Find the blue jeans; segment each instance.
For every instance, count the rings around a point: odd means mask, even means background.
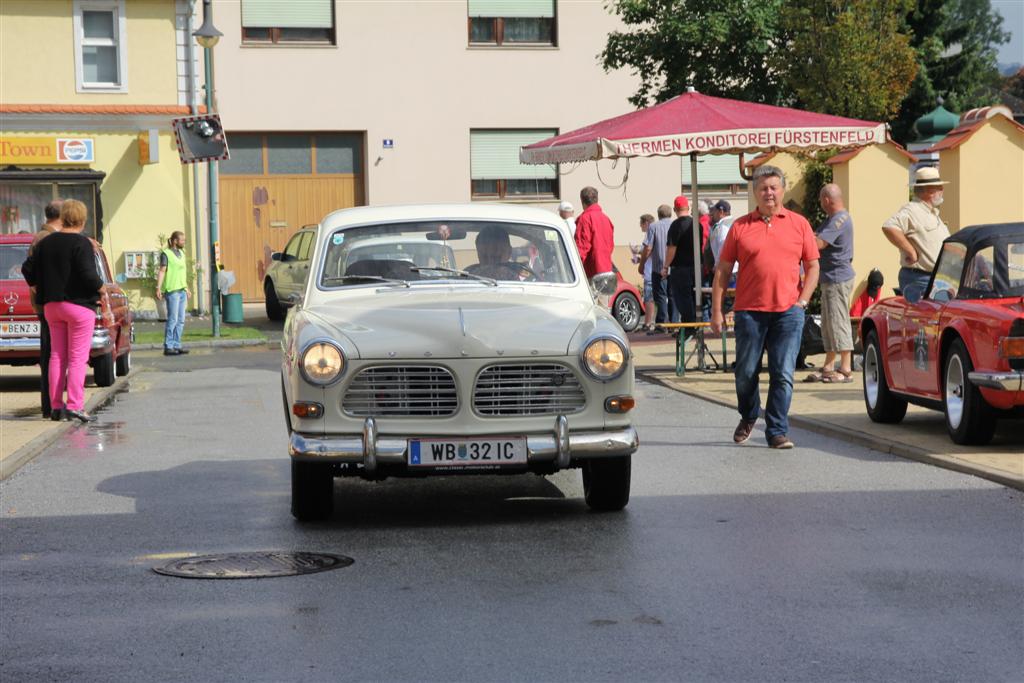
[[[185,290],[178,290],[173,292],[168,292],[163,295],[167,306],[167,319],[165,328],[164,349],[181,349],[181,340],[184,324],[187,297]]]
[[[663,278],[659,272],[652,272],[651,283],[652,287],[653,299],[656,307],[655,320],[656,324],[672,322],[679,322],[677,314],[668,291],[668,278]]]
[[[901,292],[905,299],[911,303],[915,303],[921,299],[928,285],[931,275],[930,273],[911,268],[901,267],[898,273],[898,281]]]
[[[803,308],[795,305],[784,312],[735,311],[736,356],[735,381],[739,412],[743,420],[752,422],[758,418],[761,407],[758,370],[763,351],[767,348],[769,379],[769,387],[765,415],[766,426],[765,435],[767,439],[788,433],[788,411],[792,400],[794,368],[801,342],[805,314]]]

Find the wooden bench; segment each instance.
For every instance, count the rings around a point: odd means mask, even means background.
[[[708,322],[689,322],[687,323],[661,323],[656,327],[666,330],[677,330],[678,334],[675,339],[675,349],[676,371],[677,376],[684,376],[686,371],[686,365],[694,356],[698,357],[696,370],[707,371],[710,367],[707,362],[708,356],[714,365],[714,369],[720,369],[724,371],[728,370],[727,355],[727,337],[726,333],[727,325],[723,324],[721,337],[722,345],[722,358],[720,362],[716,359],[707,344],[704,331],[711,326]],[[691,337],[696,343],[691,351],[687,352],[686,343]]]

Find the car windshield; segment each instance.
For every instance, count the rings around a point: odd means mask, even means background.
[[[457,280],[493,286],[509,282],[570,283],[575,281],[567,250],[558,230],[549,226],[489,221],[423,221],[358,227],[335,231],[327,237],[327,247],[319,280],[322,287],[339,287],[382,283],[398,285],[441,280]]]
[[[16,280],[23,279],[21,268],[23,263],[27,257],[29,246],[28,244],[6,244],[0,246],[0,279],[9,280]]]

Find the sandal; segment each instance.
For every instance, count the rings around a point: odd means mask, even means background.
[[[823,376],[821,381],[824,383],[850,383],[853,381],[852,372],[835,371]]]
[[[823,382],[827,381],[825,373],[818,371],[820,372],[814,372],[806,376],[803,380],[804,383],[808,383]]]

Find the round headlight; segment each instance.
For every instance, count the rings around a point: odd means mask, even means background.
[[[589,343],[584,350],[582,356],[584,366],[589,373],[598,380],[609,381],[619,376],[626,367],[626,351],[622,344],[611,338],[600,338]]]
[[[341,373],[344,368],[344,357],[339,348],[328,342],[313,342],[303,353],[301,359],[301,368],[306,379],[313,384],[328,384],[334,381]]]

